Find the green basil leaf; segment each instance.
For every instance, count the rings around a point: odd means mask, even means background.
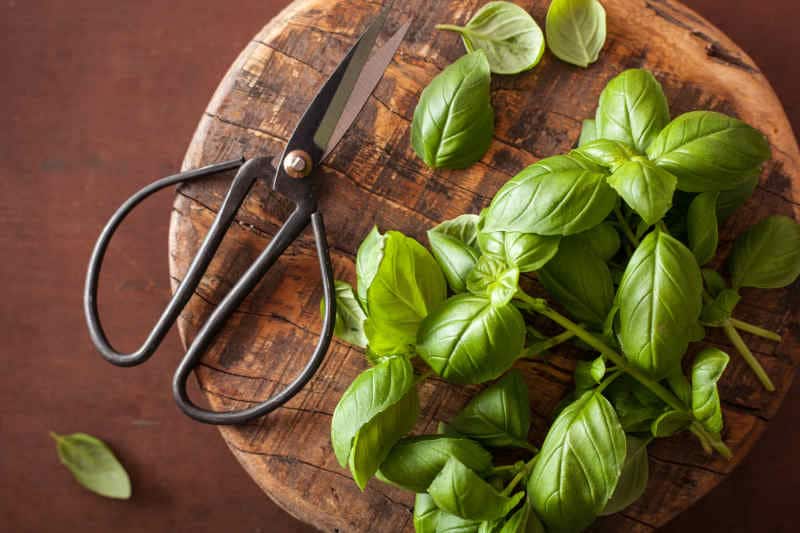
[[[367,344],[367,340],[364,330],[364,322],[366,315],[360,304],[352,287],[349,283],[339,280],[334,281],[335,288],[336,308],[334,333],[339,339],[359,347],[365,348]],[[320,302],[320,313],[324,315],[325,309],[325,303],[322,299]]]
[[[104,497],[119,499],[129,499],[131,495],[131,484],[127,472],[111,450],[104,442],[90,435],[83,433],[75,433],[68,435],[60,435],[50,432],[51,437],[56,441],[56,446],[59,459],[70,471],[78,483],[85,488]]]
[[[582,127],[578,143],[578,147],[581,147],[597,139],[596,123],[594,119],[587,119],[582,121]]]
[[[392,449],[381,465],[378,478],[410,491],[420,493],[425,491],[444,466],[450,457],[454,457],[469,468],[479,473],[487,472],[492,466],[492,455],[477,443],[467,438],[431,435],[401,439]]]
[[[423,90],[413,115],[411,137],[413,149],[426,164],[433,168],[466,168],[480,159],[488,149],[492,140],[494,125],[494,116],[490,96],[490,70],[486,55],[481,49],[464,56],[446,68]]]
[[[618,232],[614,226],[608,222],[604,222],[586,231],[576,234],[570,237],[571,240],[578,242],[590,249],[600,258],[604,261],[609,261],[616,255],[621,246],[621,240]]]
[[[558,253],[538,273],[540,281],[552,298],[564,307],[574,319],[592,325],[599,326],[603,324],[612,307],[614,300],[614,289],[611,274],[605,262],[593,253],[589,253],[580,239],[574,240],[570,237],[562,240]]]
[[[465,27],[450,25],[436,25],[437,29],[455,31],[461,35],[467,51],[483,50],[487,56],[491,72],[498,74],[514,74],[529,70],[539,63],[545,48],[545,41],[541,29],[532,17],[522,8],[512,3],[503,1],[494,1],[486,4],[475,14]]]
[[[381,413],[401,401],[414,386],[414,373],[410,362],[405,357],[389,357],[358,375],[346,390],[335,408],[331,425],[331,440],[336,457],[341,466],[347,466],[351,453],[353,441],[360,429]]]
[[[480,528],[483,521],[477,520],[468,520],[440,510],[440,514],[437,526],[436,533],[480,533]]]
[[[436,533],[438,529],[438,523],[442,513],[438,508],[432,498],[426,493],[417,493],[415,499],[413,517],[413,522],[416,533]]]
[[[587,157],[593,162],[606,168],[612,173],[638,154],[627,144],[620,141],[605,139],[597,139],[582,146],[575,151]]]
[[[601,382],[606,372],[606,366],[604,357],[602,355],[591,361],[578,361],[574,374],[575,390],[580,393],[595,387]]]
[[[627,452],[620,477],[615,490],[612,496],[601,513],[601,516],[607,516],[624,510],[641,497],[645,491],[648,483],[649,473],[649,466],[647,452],[647,446],[650,440],[626,434],[626,448]]]
[[[639,152],[643,152],[669,121],[669,110],[667,100],[660,83],[645,69],[629,69],[618,75],[610,81],[601,93],[596,114],[597,134],[598,138],[620,141],[629,145]]]
[[[494,197],[486,214],[483,231],[490,233],[496,231],[512,231],[545,235],[568,235],[587,230],[603,221],[613,209],[616,201],[616,194],[606,182],[607,171],[584,156],[571,154],[546,158],[526,168],[505,184]]]
[[[709,293],[715,297],[723,290],[727,288],[727,285],[723,277],[717,272],[711,269],[702,269],[702,276]]]
[[[702,351],[696,356],[692,366],[691,374],[692,378],[692,411],[695,418],[703,424],[710,431],[716,433],[721,431],[723,427],[723,418],[717,384],[729,362],[729,356],[724,352],[715,348],[709,348]]]
[[[698,194],[689,206],[687,218],[688,240],[690,248],[701,266],[709,262],[715,256],[719,240],[716,205],[720,194],[716,190]]]
[[[500,259],[509,265],[514,266],[521,272],[530,272],[538,270],[548,262],[557,253],[561,236],[542,236],[531,233],[525,233],[502,231],[496,231],[491,233],[481,232],[478,236],[478,241],[481,249],[485,255]]]
[[[606,11],[598,0],[552,0],[546,16],[546,33],[548,46],[555,56],[564,61],[577,66],[586,67],[597,60],[606,39]]]
[[[759,175],[755,174],[749,178],[740,185],[732,189],[720,191],[716,207],[718,220],[722,223],[744,204],[752,195],[759,182]]]
[[[518,290],[519,270],[515,267],[509,267],[501,260],[488,256],[482,256],[467,278],[467,288],[471,293],[488,298],[496,306],[502,306],[508,304]]]
[[[728,267],[733,287],[782,288],[794,282],[800,274],[800,225],[789,217],[783,216],[770,216],[750,228],[738,237],[728,260]]]
[[[358,487],[363,490],[369,480],[376,472],[395,444],[414,427],[419,413],[419,402],[416,390],[412,388],[399,401],[380,413],[360,428],[354,439],[348,465]]]
[[[698,192],[734,189],[749,181],[752,175],[758,172],[762,164],[770,158],[770,149],[768,141],[761,132],[734,118],[716,112],[706,111],[694,111],[678,116],[663,129],[647,149],[647,156],[660,167],[675,175],[678,179],[678,189],[690,192]]]
[[[534,512],[532,506],[527,499],[520,508],[511,515],[499,531],[499,533],[545,533],[545,528]]]
[[[617,299],[620,306],[617,334],[624,353],[631,363],[654,379],[664,378],[678,366],[690,340],[690,328],[697,323],[702,306],[702,283],[700,270],[693,255],[681,242],[657,228],[643,240],[630,259],[617,294]]]
[[[704,304],[700,318],[702,323],[713,326],[720,326],[732,317],[733,312],[741,297],[737,291],[730,289],[723,289],[714,298],[711,302]]]
[[[415,240],[395,231],[388,231],[384,237],[383,257],[367,293],[368,317],[365,322],[365,330],[371,350],[379,354],[404,353],[415,343],[420,322],[446,299],[447,288],[443,273],[431,254]]]
[[[469,273],[474,267],[480,255],[480,251],[477,245],[477,231],[478,215],[462,215],[456,218],[442,223],[427,232],[433,254],[442,269],[449,286],[456,293],[466,291],[466,279]]]
[[[386,239],[385,235],[381,235],[376,225],[361,243],[358,250],[356,260],[357,286],[357,295],[363,309],[367,311],[367,292],[377,272],[383,257],[383,250]]]
[[[524,345],[525,327],[522,315],[513,304],[494,306],[489,299],[469,294],[461,294],[451,298],[435,312],[425,319],[420,328],[417,349],[419,354],[438,375],[451,382],[459,384],[476,384],[497,378],[509,368],[520,354]]]
[[[677,369],[666,378],[670,388],[681,401],[684,405],[689,406],[691,401],[691,386],[688,380],[684,374],[682,368]]]
[[[527,444],[531,421],[528,390],[520,372],[512,369],[505,376],[473,398],[450,423],[448,428],[459,434],[478,441],[489,447],[513,447]]]
[[[626,454],[626,441],[625,434],[613,408],[603,395],[596,389],[585,393],[561,412],[549,430],[527,485],[529,497],[535,511],[550,532],[579,531],[589,526],[604,508],[615,491]]]
[[[669,410],[658,417],[651,425],[651,432],[654,437],[659,438],[668,437],[688,428],[692,422],[692,417],[688,412],[676,410]]]
[[[672,201],[676,186],[677,178],[668,172],[658,167],[646,159],[638,156],[623,164],[608,178],[608,182],[631,208],[639,215],[646,224],[652,225],[662,219],[672,205]]]
[[[510,497],[501,494],[469,468],[462,463],[456,457],[451,457],[428,488],[428,492],[438,507],[447,512],[465,519],[486,521],[501,518],[510,512],[520,501],[525,493],[520,492]]]
[[[668,407],[648,389],[626,374],[618,378],[605,389],[604,393],[614,407],[620,422],[626,433],[641,433],[650,431],[652,421],[663,413]]]

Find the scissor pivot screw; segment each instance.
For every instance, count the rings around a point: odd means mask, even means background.
[[[284,159],[283,165],[286,172],[291,178],[302,178],[308,175],[312,169],[312,163],[310,155],[302,150],[295,150],[288,153]]]

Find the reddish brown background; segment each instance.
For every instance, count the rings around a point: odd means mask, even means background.
[[[177,170],[196,123],[218,81],[248,39],[287,2],[282,0],[170,1],[102,0],[2,0],[0,7],[0,103],[0,263],[0,344],[0,530],[18,532],[194,531],[267,532],[311,531],[272,505],[236,463],[214,428],[189,422],[171,402],[170,378],[181,349],[174,333],[149,363],[134,369],[118,369],[102,361],[89,343],[80,306],[85,263],[101,225],[124,198],[153,178]],[[796,531],[797,494],[800,487],[800,458],[793,457],[800,446],[800,392],[796,384],[765,436],[745,462],[719,488],[668,527],[666,531]],[[166,237],[171,197],[167,192],[145,205],[112,244],[100,297],[108,328],[120,348],[136,347],[164,304],[169,292]],[[800,125],[800,64],[795,57],[800,44],[800,4],[795,0],[686,0],[751,54],[773,84],[796,131]],[[128,503],[106,500],[80,490],[58,461],[47,432],[87,431],[110,442],[132,474],[135,496]]]

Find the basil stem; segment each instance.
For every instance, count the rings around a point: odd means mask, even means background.
[[[744,331],[763,338],[776,342],[781,342],[782,338],[780,334],[743,321],[732,317],[729,319],[732,326],[739,330]]]
[[[515,476],[504,489],[501,494],[505,496],[509,496],[512,492],[515,487],[525,478],[529,475],[538,458],[538,455],[536,455],[525,464],[524,466]]]
[[[634,247],[638,247],[640,242],[633,232],[623,214],[618,204],[614,209],[614,212],[617,219],[622,230],[626,237]]]
[[[745,343],[730,320],[726,320],[722,325],[723,330],[728,338],[756,375],[759,380],[767,391],[771,392],[775,391],[775,386],[760,363],[755,357],[749,348]]]
[[[569,330],[565,330],[564,332],[549,338],[536,342],[525,348],[519,358],[522,359],[538,359],[538,355],[559,345],[576,336],[575,333]]]

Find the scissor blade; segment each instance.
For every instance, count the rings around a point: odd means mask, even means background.
[[[348,130],[378,84],[405,36],[410,26],[410,22],[405,22],[381,48],[377,50],[364,66],[359,77],[350,92],[349,97],[328,140],[323,159],[333,150]]]

